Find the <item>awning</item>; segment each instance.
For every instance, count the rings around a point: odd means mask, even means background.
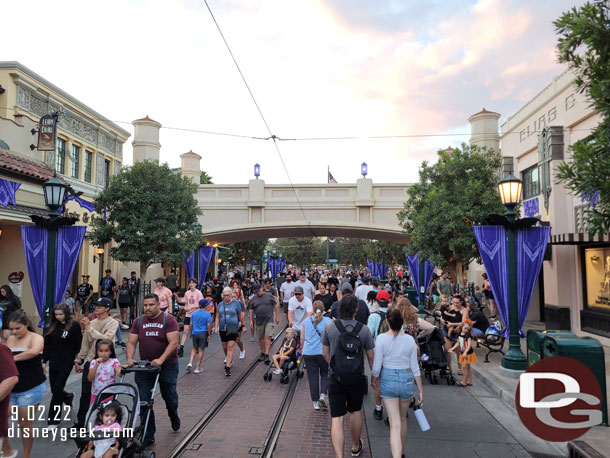
[[[610,233],[603,234],[599,233],[594,234],[588,233],[564,233],[560,234],[551,235],[549,244],[554,245],[580,245],[591,244],[610,243]]]

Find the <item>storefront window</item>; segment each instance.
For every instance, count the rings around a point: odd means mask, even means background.
[[[595,248],[585,249],[585,271],[586,277],[587,307],[593,307],[602,308],[610,312],[610,247]]]

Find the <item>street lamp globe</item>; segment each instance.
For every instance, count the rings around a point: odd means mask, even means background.
[[[58,179],[54,173],[54,177],[42,184],[44,196],[46,206],[51,210],[50,214],[53,216],[58,216],[59,214],[58,210],[64,205],[64,203],[67,186]]]
[[[499,181],[498,186],[500,197],[502,202],[507,208],[512,209],[517,205],[518,205],[521,199],[522,187],[522,182],[523,181],[511,174],[507,174],[503,179]]]
[[[260,174],[260,164],[256,163],[254,166],[254,174],[257,180],[259,178]]]
[[[367,177],[366,176],[368,173],[368,166],[366,162],[363,162],[361,165],[361,173],[363,177]]]

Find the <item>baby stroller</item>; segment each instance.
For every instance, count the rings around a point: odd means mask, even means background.
[[[289,360],[285,362],[281,369],[282,369],[282,373],[280,376],[280,384],[287,384],[289,381],[289,372],[296,369],[297,370],[296,374],[297,378],[302,378],[304,374],[301,362],[302,360],[302,345],[299,343],[295,352],[291,356]],[[267,369],[263,377],[264,381],[271,381],[272,377],[272,371],[275,366],[272,364],[270,364]]]
[[[420,351],[421,355],[420,359],[425,377],[429,379],[432,384],[438,384],[438,379],[436,371],[440,371],[438,375],[442,378],[446,378],[448,385],[455,385],[455,380],[452,374],[447,372],[448,366],[447,356],[444,347],[444,336],[437,327],[431,334],[419,339]]]
[[[146,451],[143,442],[148,425],[149,416],[154,404],[154,397],[159,382],[160,368],[153,366],[146,360],[129,367],[122,368],[121,381],[110,385],[100,391],[87,413],[85,424],[90,436],[75,439],[79,448],[74,458],[80,457],[85,450],[89,442],[108,438],[100,431],[94,431],[99,408],[112,400],[119,403],[122,413],[120,422],[123,432],[117,439],[119,443],[119,458],[133,457],[152,458],[156,457],[154,451]],[[145,372],[156,374],[156,379],[152,390],[150,402],[140,401],[138,389],[135,385],[122,382],[128,373]],[[139,422],[140,414],[143,420]]]

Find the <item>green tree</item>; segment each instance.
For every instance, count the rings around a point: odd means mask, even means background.
[[[601,116],[602,120],[589,138],[574,143],[571,147],[572,161],[560,163],[558,178],[576,195],[593,204],[586,210],[586,221],[588,232],[610,232],[610,4],[606,2],[585,3],[581,8],[574,7],[554,22],[555,29],[559,36],[558,47],[559,61],[567,64],[577,74],[576,85],[581,92],[586,92],[591,101],[592,105]]]
[[[247,263],[252,260],[256,260],[259,264],[263,259],[265,247],[266,247],[269,240],[266,239],[262,240],[254,240],[242,242],[237,242],[226,246],[232,251],[228,259],[231,263],[240,264],[244,267],[244,271],[247,271]]]
[[[353,238],[336,238],[335,245],[336,243],[336,252],[338,263],[342,265],[354,265],[352,266],[366,265],[366,255],[364,247],[366,240]]]
[[[110,180],[109,186],[99,194],[95,202],[96,212],[101,215],[105,213],[107,218],[96,218],[93,222],[93,227],[90,237],[94,244],[99,245],[114,241],[115,246],[110,249],[111,256],[116,260],[123,262],[138,262],[140,267],[140,278],[145,281],[147,267],[155,263],[168,262],[178,264],[182,263],[182,253],[191,251],[204,242],[197,219],[200,212],[194,195],[198,186],[188,178],[173,173],[167,164],[160,165],[153,161],[144,161],[124,168]]]
[[[405,252],[404,250],[406,245],[394,242],[386,241],[370,240],[365,242],[364,249],[367,259],[376,262],[383,260],[386,265],[393,264],[406,264]]]
[[[300,267],[307,266],[311,264],[322,264],[326,262],[326,244],[322,242],[320,238],[314,237],[286,237],[284,238],[278,238],[271,245],[271,249],[275,248],[277,256],[281,253],[286,262]]]
[[[496,151],[462,143],[460,148],[449,151],[438,151],[439,159],[433,166],[423,161],[419,173],[419,181],[408,190],[408,198],[398,216],[400,222],[406,233],[411,239],[408,249],[410,254],[419,253],[425,258],[431,258],[435,265],[440,266],[446,265],[452,257],[457,263],[467,263],[474,259],[480,259],[471,225],[481,224],[489,214],[501,214],[505,211],[497,192],[498,172],[501,166],[501,157]]]
[[[213,184],[212,179],[212,178],[207,172],[203,171],[201,171],[200,178],[200,183],[198,184]]]

